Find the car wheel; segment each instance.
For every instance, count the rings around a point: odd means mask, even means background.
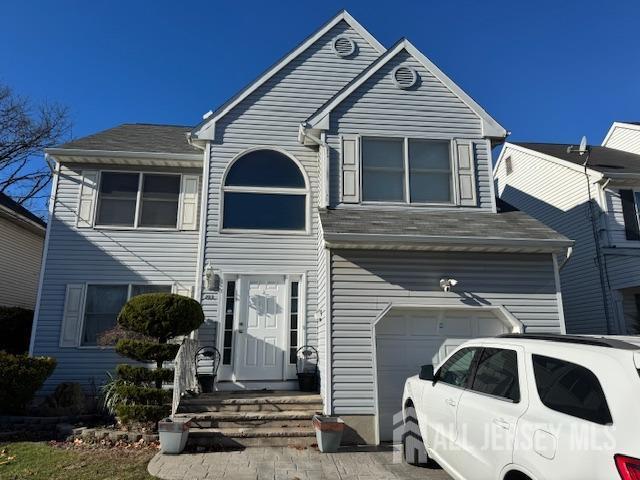
[[[428,456],[420,432],[415,409],[413,405],[410,405],[405,408],[405,415],[404,430],[402,436],[403,458],[406,463],[412,465],[426,465],[428,462]]]

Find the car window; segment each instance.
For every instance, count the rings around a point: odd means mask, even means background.
[[[539,355],[532,356],[536,384],[539,396],[543,404],[553,410],[592,422],[604,425],[612,423],[612,419],[605,395],[598,379],[593,372],[586,368],[570,362]]]
[[[441,382],[459,387],[466,387],[467,385],[476,348],[463,348],[457,352],[444,363],[442,367],[438,370],[436,380]]]
[[[477,392],[496,396],[516,402],[520,401],[520,394],[518,370],[517,352],[513,350],[490,348],[484,348],[479,355],[476,372],[473,381],[471,389]]]

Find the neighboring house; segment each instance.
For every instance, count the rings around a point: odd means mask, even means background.
[[[640,126],[636,124],[614,123],[601,146],[591,147],[589,155],[568,151],[568,144],[528,143],[505,143],[494,170],[495,185],[500,198],[574,240],[575,244],[571,257],[561,271],[562,290],[567,330],[571,333],[618,334],[636,333],[640,311],[640,236],[637,205],[640,189]]]
[[[100,382],[119,359],[112,351],[95,347],[98,333],[114,324],[118,310],[129,297],[143,291],[164,290],[194,295],[203,305],[207,322],[197,333],[201,343],[216,346],[223,353],[218,388],[296,388],[296,349],[309,344],[320,352],[321,391],[325,412],[341,415],[368,443],[391,439],[392,415],[398,410],[404,378],[417,372],[420,364],[435,363],[466,338],[512,331],[564,332],[557,264],[572,242],[520,211],[498,213],[491,174],[491,147],[505,138],[506,131],[406,39],[386,49],[346,12],[341,12],[195,128],[148,125],[124,125],[47,151],[57,165],[42,293],[31,352],[57,356],[58,367],[45,389],[63,380]],[[459,281],[448,292],[448,278]]]
[[[0,306],[15,306],[30,309],[35,309],[41,265],[46,226],[44,221],[6,195],[0,192],[0,263],[1,267],[0,284]]]

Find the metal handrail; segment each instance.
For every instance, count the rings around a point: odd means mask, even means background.
[[[198,389],[198,384],[196,372],[196,366],[194,362],[194,357],[198,348],[198,341],[190,338],[185,338],[182,343],[176,356],[174,363],[174,377],[173,394],[171,414],[172,416],[176,413],[183,394],[188,391],[196,392]]]

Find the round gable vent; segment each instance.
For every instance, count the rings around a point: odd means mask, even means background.
[[[399,66],[394,69],[392,73],[392,77],[393,81],[398,88],[407,89],[415,85],[417,81],[417,75],[416,71],[412,68],[408,66]]]
[[[355,50],[355,43],[348,36],[340,35],[333,40],[332,46],[334,53],[340,57],[347,57],[353,54]]]

